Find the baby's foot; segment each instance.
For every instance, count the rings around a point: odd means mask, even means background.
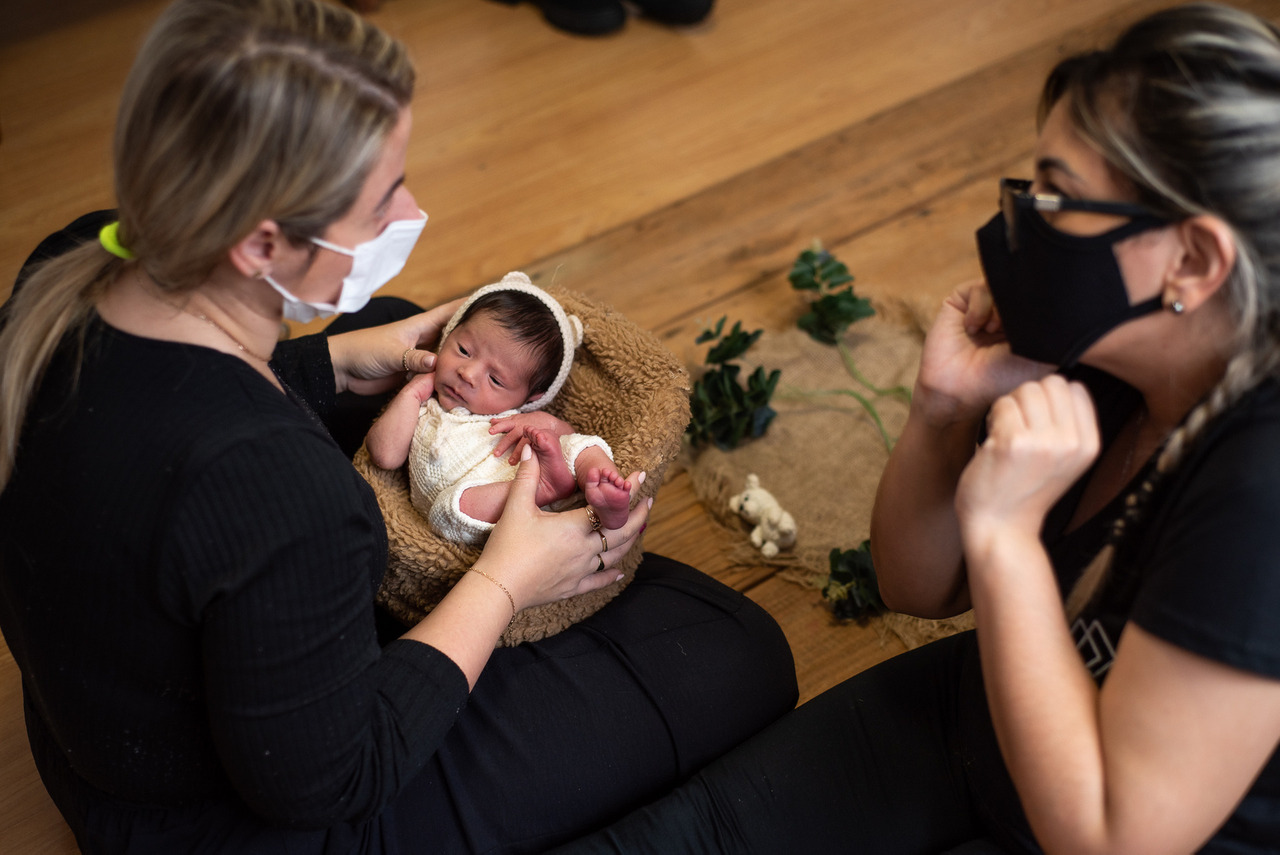
[[[529,430],[527,434],[533,453],[537,456],[539,464],[539,482],[535,500],[540,508],[574,494],[578,488],[573,475],[563,457],[558,437],[546,430]]]
[[[595,509],[603,527],[607,529],[619,529],[626,523],[629,514],[630,496],[630,484],[616,471],[595,468],[591,468],[588,472],[583,484],[583,491],[589,505]]]

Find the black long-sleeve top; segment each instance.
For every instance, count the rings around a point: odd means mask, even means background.
[[[430,646],[399,640],[380,650],[374,627],[373,594],[385,567],[386,535],[374,496],[317,418],[334,405],[334,373],[324,338],[308,337],[280,344],[273,366],[292,394],[285,396],[239,359],[203,347],[146,339],[120,332],[94,317],[79,361],[75,342],[66,341],[40,386],[22,434],[13,478],[0,495],[0,628],[21,670],[29,702],[83,782],[122,802],[163,807],[240,799],[269,821],[309,827],[359,821],[375,814],[427,760],[467,700],[467,683],[456,665]]]

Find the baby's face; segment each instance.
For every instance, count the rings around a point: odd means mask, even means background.
[[[492,415],[520,407],[529,399],[529,380],[535,368],[533,354],[487,314],[479,313],[460,324],[451,332],[438,356],[435,369],[435,393],[442,408],[447,411],[462,406],[473,414]]]

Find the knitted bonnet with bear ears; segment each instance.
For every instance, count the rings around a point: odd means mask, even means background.
[[[556,299],[533,284],[528,276],[522,272],[509,272],[499,282],[482,287],[472,294],[455,313],[443,331],[437,353],[442,349],[447,338],[476,300],[489,293],[507,290],[521,292],[535,297],[549,309],[559,326],[564,346],[560,367],[554,379],[546,391],[537,398],[522,405],[516,412],[525,413],[541,409],[551,403],[564,385],[572,367],[576,349],[583,341],[583,325],[577,316],[567,314]]]

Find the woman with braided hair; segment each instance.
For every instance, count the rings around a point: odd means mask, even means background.
[[[977,234],[985,278],[949,297],[926,340],[910,417],[880,484],[871,539],[881,591],[889,607],[933,618],[973,609],[977,630],[924,646],[865,672],[811,701],[714,763],[674,793],[566,852],[1035,852],[1099,853],[1276,852],[1280,846],[1280,470],[1280,34],[1267,22],[1223,6],[1200,4],[1163,11],[1135,24],[1108,50],[1066,59],[1051,73],[1043,92],[1033,181],[1001,181],[1000,213]]]

